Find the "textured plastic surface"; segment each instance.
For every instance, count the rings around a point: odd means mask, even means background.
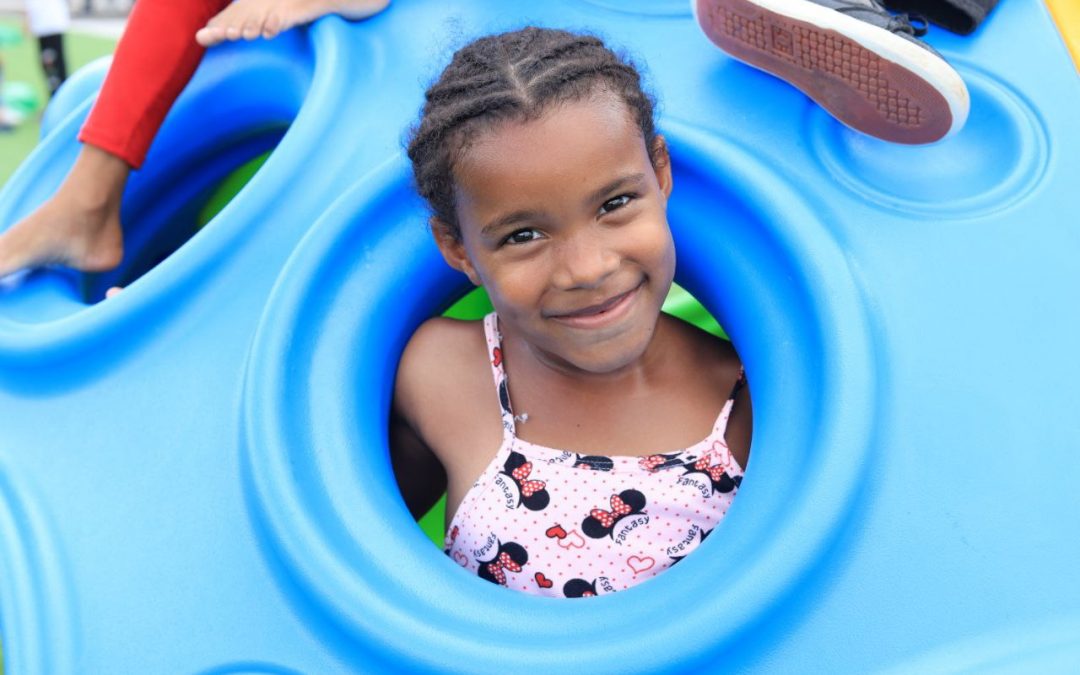
[[[1076,256],[1080,248],[1080,83],[1044,6],[1019,0],[1004,1],[977,35],[964,40],[935,31],[932,43],[960,69],[972,91],[968,128],[943,144],[919,148],[891,146],[850,132],[783,83],[728,59],[699,34],[685,2],[395,2],[386,13],[356,25],[331,18],[273,41],[214,49],[171,115],[125,199],[130,263],[111,277],[87,280],[49,270],[0,295],[0,617],[6,672],[494,672],[827,671],[1064,669],[1080,660],[1080,507],[1080,407]],[[676,185],[670,213],[679,256],[678,280],[720,319],[744,358],[756,400],[753,457],[736,506],[703,548],[664,576],[630,591],[586,601],[553,601],[514,594],[462,573],[412,523],[393,485],[384,431],[395,361],[414,326],[464,293],[467,284],[441,264],[410,186],[400,143],[421,102],[423,86],[469,36],[530,23],[594,29],[647,63],[673,153]],[[0,224],[7,226],[47,196],[74,159],[76,129],[90,104],[73,95],[48,136],[0,194]],[[224,211],[162,263],[153,264],[191,234],[195,215],[220,177],[277,143],[268,161]],[[140,276],[118,298],[88,306],[78,293]]]

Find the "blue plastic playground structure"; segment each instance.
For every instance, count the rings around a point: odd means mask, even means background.
[[[0,624],[6,673],[669,672],[1067,671],[1080,665],[1080,311],[1080,114],[1080,81],[1045,6],[1029,0],[1005,0],[977,35],[964,39],[933,30],[931,41],[962,72],[972,95],[970,122],[958,136],[927,148],[892,145],[850,132],[785,83],[727,58],[699,33],[685,0],[567,0],[527,3],[396,1],[386,13],[357,24],[329,18],[274,40],[212,49],[124,196],[127,260],[116,273],[89,278],[49,269],[0,294]],[[395,362],[414,327],[465,293],[468,282],[441,263],[412,190],[401,141],[421,105],[423,90],[456,48],[473,36],[529,23],[594,30],[646,65],[674,156],[675,186],[670,215],[679,257],[678,281],[707,306],[733,337],[753,386],[755,422],[752,460],[733,510],[700,550],[657,579],[622,593],[580,601],[558,601],[515,594],[465,574],[416,528],[397,491],[387,456],[386,425]],[[0,228],[17,221],[52,193],[79,151],[75,136],[105,70],[83,72],[51,106],[42,143],[0,193]],[[227,207],[193,237],[195,216],[223,176],[272,147],[270,159]],[[114,282],[128,287],[116,298],[95,303]]]

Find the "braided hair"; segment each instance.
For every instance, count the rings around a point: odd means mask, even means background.
[[[460,239],[460,227],[455,213],[453,165],[476,133],[505,120],[536,120],[554,104],[580,100],[601,89],[614,93],[624,101],[640,129],[653,162],[657,161],[653,98],[642,90],[640,74],[632,63],[611,51],[597,37],[560,30],[529,27],[515,31],[479,38],[457,51],[439,78],[428,90],[419,123],[411,130],[407,151],[412,164],[417,189],[430,205],[434,216],[449,226],[454,236]]]

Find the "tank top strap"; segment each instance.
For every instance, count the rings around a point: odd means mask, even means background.
[[[485,316],[483,321],[486,341],[488,350],[487,354],[500,406],[500,410],[504,432],[504,439],[515,437],[515,422],[514,415],[510,401],[501,345],[501,334],[499,333],[496,314],[492,312]]]
[[[746,385],[745,369],[741,366],[739,375],[729,394],[728,400],[733,400],[741,389]]]
[[[710,437],[713,441],[725,439],[726,431],[729,420],[734,404],[736,396],[741,389],[745,386],[746,382],[744,369],[740,367],[740,372],[738,377],[730,392],[728,397],[720,412],[715,423],[713,433]]]

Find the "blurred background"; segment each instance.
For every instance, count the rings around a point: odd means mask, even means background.
[[[0,188],[4,185],[21,162],[38,142],[41,115],[48,100],[48,86],[41,62],[41,54],[38,38],[31,32],[27,12],[27,0],[0,0],[0,112],[0,161]],[[69,0],[71,17],[69,28],[63,34],[63,49],[68,75],[88,62],[112,54],[134,0]]]

